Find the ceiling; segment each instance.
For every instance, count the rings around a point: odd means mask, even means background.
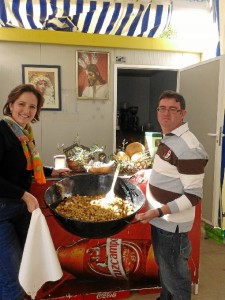
[[[162,38],[182,40],[189,45],[193,43],[195,45],[201,43],[203,49],[210,48],[210,52],[209,57],[214,57],[218,47],[219,33],[219,15],[218,0],[0,0],[0,27],[5,28],[18,28],[39,30],[75,32],[92,34],[122,36],[157,38]],[[73,39],[77,38],[73,35]]]
[[[145,0],[125,0],[121,1],[107,0],[100,0],[96,1],[88,0],[77,0],[73,1],[67,0],[48,0],[44,1],[34,0],[1,0],[0,5],[0,27],[10,27],[31,29],[55,30],[88,33],[106,34],[130,36],[139,36],[148,37],[159,36],[167,27],[170,21],[172,10],[172,4],[170,0],[153,0],[149,1]]]

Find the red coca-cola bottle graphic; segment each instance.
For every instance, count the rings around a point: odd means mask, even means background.
[[[131,240],[116,238],[108,238],[106,239],[97,239],[99,240],[91,239],[82,239],[71,245],[62,246],[57,249],[58,256],[63,270],[64,270],[80,278],[96,278],[101,277],[119,280],[139,279],[143,277],[147,277],[158,278],[158,269],[154,259],[153,249],[150,240]]]

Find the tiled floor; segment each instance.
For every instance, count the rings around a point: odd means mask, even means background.
[[[216,243],[213,239],[205,239],[204,231],[202,232],[200,254],[200,268],[198,291],[198,295],[193,293],[192,300],[225,300],[225,245]],[[155,300],[160,294],[149,294],[141,295],[135,292],[134,291],[129,299],[132,300]]]

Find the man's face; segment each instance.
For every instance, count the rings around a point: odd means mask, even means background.
[[[181,110],[180,103],[178,102],[173,98],[164,98],[160,100],[158,108],[161,109],[157,114],[158,121],[162,129],[162,132],[165,134],[170,132],[182,125],[185,114],[186,116],[186,112],[185,110]]]
[[[98,78],[97,74],[91,71],[88,71],[87,73],[88,81],[90,86],[94,86],[96,83],[98,79]]]

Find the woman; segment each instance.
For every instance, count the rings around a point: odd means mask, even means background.
[[[0,122],[0,299],[15,300],[20,300],[24,299],[24,292],[19,283],[18,278],[19,269],[23,250],[31,217],[31,213],[39,206],[37,199],[29,192],[31,185],[33,176],[37,183],[44,184],[46,181],[45,176],[50,176],[54,177],[67,174],[69,170],[65,169],[55,170],[49,167],[43,167],[37,150],[34,143],[32,128],[29,124],[39,121],[40,110],[43,104],[43,98],[39,91],[31,84],[24,84],[16,87],[10,93],[7,101],[3,108],[3,113],[4,117]]]
[[[54,88],[51,82],[51,80],[45,75],[41,74],[37,76],[35,76],[33,77],[30,83],[34,85],[36,89],[40,91],[40,92],[44,98],[44,102],[46,105],[55,103],[54,92]]]

